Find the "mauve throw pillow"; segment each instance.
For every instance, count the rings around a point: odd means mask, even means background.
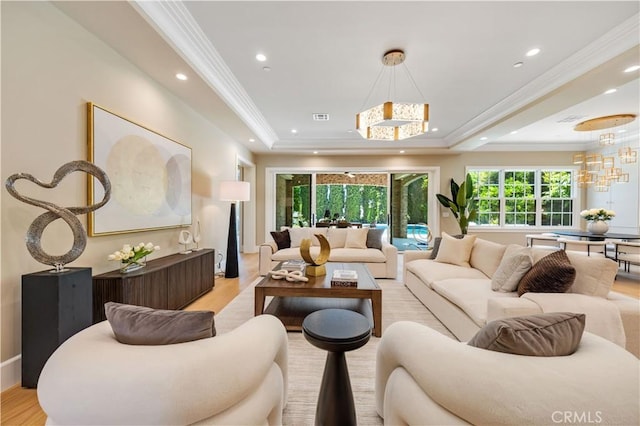
[[[292,247],[291,246],[291,241],[289,231],[290,230],[286,229],[282,231],[271,231],[270,233],[272,237],[276,243],[279,251],[280,250]]]
[[[531,356],[565,356],[574,353],[578,347],[585,327],[585,313],[556,312],[508,318],[492,321],[479,330],[473,338],[469,341],[467,345],[489,350],[513,354]]]
[[[557,250],[542,258],[532,266],[530,270],[523,276],[518,285],[517,291],[519,296],[528,292],[551,293],[564,293],[570,288],[574,281],[576,273],[575,269],[571,264],[564,250]]]
[[[384,228],[368,228],[367,238],[366,243],[366,248],[382,249],[382,236],[384,232]]]
[[[163,345],[187,342],[215,336],[214,311],[189,311],[159,310],[146,307],[109,302],[105,305],[105,313],[117,340],[121,343],[135,345]]]

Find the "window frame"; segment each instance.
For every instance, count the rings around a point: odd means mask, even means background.
[[[465,166],[465,174],[472,173],[478,171],[497,171],[499,174],[499,201],[500,207],[499,224],[495,225],[487,224],[470,224],[469,229],[475,232],[480,231],[507,231],[524,230],[528,231],[539,230],[544,231],[568,229],[578,229],[580,221],[580,207],[582,204],[582,192],[578,187],[576,180],[577,172],[580,168],[574,165],[560,166],[545,166],[534,165],[530,166]],[[572,222],[572,226],[562,225],[542,225],[542,213],[541,208],[543,200],[541,195],[542,179],[542,173],[548,171],[571,171],[571,199],[573,203]],[[536,203],[535,225],[531,226],[522,224],[506,225],[505,171],[535,171],[535,176],[534,199]]]

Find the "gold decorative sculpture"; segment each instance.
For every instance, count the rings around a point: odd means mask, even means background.
[[[319,276],[326,275],[325,263],[328,261],[330,253],[330,244],[324,235],[320,234],[314,234],[320,242],[320,252],[316,259],[313,259],[310,253],[311,239],[302,239],[300,247],[300,252],[302,257],[308,264],[306,268],[306,275],[313,276]]]

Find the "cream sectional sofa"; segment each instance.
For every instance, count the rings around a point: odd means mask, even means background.
[[[382,234],[382,229],[374,231],[369,236],[369,228],[322,228],[308,227],[306,228],[291,228],[287,230],[290,234],[291,247],[278,249],[276,242],[272,240],[261,244],[259,252],[259,273],[264,276],[275,267],[279,262],[292,259],[302,259],[300,252],[300,241],[304,238],[311,238],[312,244],[310,251],[311,256],[315,258],[320,251],[319,242],[313,235],[322,233],[327,239],[331,247],[329,262],[356,262],[365,264],[374,278],[384,278],[395,279],[397,275],[397,248],[377,237]],[[375,232],[377,238],[371,238]]]
[[[618,269],[616,262],[601,256],[589,256],[576,252],[567,252],[569,260],[576,270],[575,281],[567,293],[526,293],[519,297],[517,292],[501,292],[491,290],[491,279],[501,262],[507,246],[477,238],[473,244],[469,258],[469,267],[440,262],[430,259],[431,251],[407,251],[404,255],[403,277],[405,284],[420,301],[461,341],[467,341],[483,326],[489,321],[500,318],[558,311],[583,312],[587,314],[586,330],[618,343],[640,359],[640,300],[610,291]],[[531,247],[530,252],[534,264],[549,253],[552,248]]]
[[[478,348],[454,340],[421,324],[403,321],[391,324],[385,331],[377,350],[375,385],[377,411],[383,418],[386,425],[544,425],[565,424],[636,425],[640,422],[638,378],[640,373],[640,362],[633,355],[616,345],[596,335],[584,332],[578,348],[572,355],[548,357],[517,355]]]

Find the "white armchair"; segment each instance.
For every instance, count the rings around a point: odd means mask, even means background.
[[[88,328],[71,337],[57,349],[47,362],[39,378],[38,399],[48,417],[47,424],[122,425],[252,424],[282,424],[282,409],[286,403],[287,387],[287,334],[280,321],[271,315],[263,315],[251,319],[231,332],[191,342],[159,346],[141,346],[121,344],[115,338],[108,322],[104,321]]]
[[[640,373],[640,362],[631,354],[615,344],[590,333],[584,333],[578,350],[570,356],[550,357],[538,357],[515,355],[481,349],[451,339],[423,325],[410,322],[397,322],[387,328],[378,348],[376,366],[376,402],[378,412],[388,425],[407,425],[500,424],[504,425],[574,423],[623,424],[638,424],[640,420],[638,377]]]

